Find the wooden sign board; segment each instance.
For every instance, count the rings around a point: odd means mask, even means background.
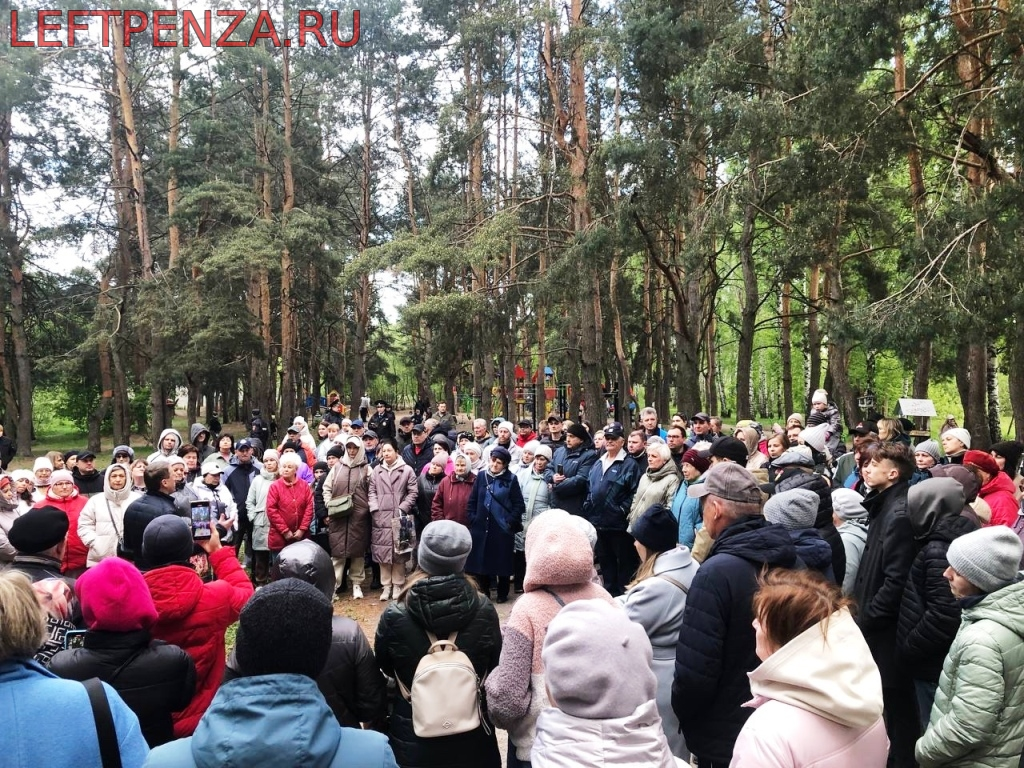
[[[934,405],[932,401],[928,399],[918,399],[902,398],[898,400],[897,415],[907,417],[937,417],[937,413]]]

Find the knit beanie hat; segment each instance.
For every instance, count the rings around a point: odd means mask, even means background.
[[[157,517],[148,523],[143,534],[142,548],[145,559],[155,568],[171,564],[182,565],[188,564],[194,549],[191,527],[187,520],[174,514],[165,514]]]
[[[555,706],[567,714],[589,720],[613,719],[628,716],[641,705],[654,699],[657,691],[657,680],[651,668],[653,655],[651,644],[643,627],[630,620],[622,608],[597,599],[574,601],[562,608],[549,624],[542,652],[546,682]]]
[[[991,453],[1001,457],[1005,460],[1004,472],[1012,478],[1015,477],[1020,464],[1021,457],[1024,452],[1024,444],[1016,441],[1002,441],[992,445],[990,449]]]
[[[63,470],[56,470],[51,473],[50,484],[53,485],[60,482],[69,482],[74,483],[74,476],[71,471],[62,469]]]
[[[1012,583],[1017,577],[1024,545],[1013,530],[1003,525],[995,525],[970,532],[957,538],[950,544],[947,555],[948,562],[955,571],[986,593],[994,592]]]
[[[799,413],[792,413],[788,418],[786,423],[788,424],[795,421],[802,427],[806,426],[805,425],[805,420],[803,414]]]
[[[923,453],[932,457],[937,464],[941,461],[940,445],[936,441],[929,439],[924,441],[923,441],[914,447],[914,453]]]
[[[583,425],[578,423],[572,423],[565,432],[585,442],[590,439],[589,433]]]
[[[326,455],[328,457],[341,458],[345,456],[346,450],[344,444],[334,444],[327,450]],[[266,459],[266,454],[263,458]]]
[[[281,457],[276,449],[267,449],[263,454],[263,461],[272,460],[270,459],[277,460]],[[327,455],[331,455],[329,450]]]
[[[964,466],[973,465],[993,477],[999,474],[999,468],[994,458],[991,454],[978,450],[968,450],[964,455],[963,462]]]
[[[151,628],[158,618],[158,613],[148,587],[142,575],[134,565],[120,558],[106,558],[76,580],[75,588],[87,629],[115,632],[128,632]]]
[[[472,547],[472,538],[466,526],[453,520],[437,520],[426,525],[421,533],[418,551],[418,562],[423,571],[432,576],[456,574],[462,573]]]
[[[45,457],[39,457],[35,459],[33,466],[33,472],[35,472],[44,469],[48,469],[53,471],[53,465],[50,460]]]
[[[734,437],[722,437],[713,443],[710,452],[711,457],[724,458],[732,461],[742,466],[746,466],[748,452],[745,444],[740,440]]]
[[[295,578],[285,578],[265,586],[250,599],[240,613],[235,652],[240,672],[244,677],[277,674],[300,674],[315,679],[324,668],[332,640],[332,609],[330,600],[315,586]]]
[[[769,522],[779,524],[791,531],[812,528],[818,511],[819,499],[817,493],[801,488],[794,488],[774,495],[766,501],[763,508],[764,516]]]
[[[967,450],[971,448],[971,436],[967,429],[961,428],[952,428],[945,431],[943,435],[948,434],[959,440]]]
[[[135,456],[134,451],[129,445],[118,445],[113,449],[111,461],[114,461],[118,454],[127,454],[130,461],[134,461]]]
[[[811,404],[817,404],[819,403],[827,405],[828,401],[828,394],[826,390],[822,389],[818,389],[813,392],[811,400]]]
[[[710,468],[710,463],[708,459],[692,448],[685,451],[680,462],[684,464],[689,464],[702,474]]]
[[[65,539],[70,525],[68,515],[60,509],[50,506],[31,509],[14,521],[8,534],[9,543],[21,554],[35,554],[43,552],[55,546]]]
[[[326,461],[318,461],[314,463],[313,468],[311,468],[313,472],[319,471],[328,472],[330,468]]]
[[[824,453],[827,445],[827,432],[829,428],[827,422],[802,431],[799,436],[799,439],[819,453]]]
[[[842,520],[857,520],[866,518],[869,512],[863,505],[863,496],[851,488],[840,488],[832,491],[831,495],[834,513]]]
[[[540,444],[539,443],[534,452],[535,457],[544,457],[551,461],[552,457],[552,452],[549,446]]]
[[[652,504],[633,522],[631,532],[635,540],[652,552],[664,552],[674,549],[678,542],[679,523],[668,508],[661,504]]]
[[[443,470],[447,467],[447,463],[450,459],[448,452],[441,452],[433,456],[430,463],[441,468]]]

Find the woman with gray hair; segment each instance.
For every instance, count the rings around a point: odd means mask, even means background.
[[[109,684],[92,681],[86,684],[58,678],[31,658],[43,642],[46,634],[44,616],[28,577],[20,572],[9,570],[0,572],[0,666],[0,730],[4,735],[4,765],[13,768],[33,768],[40,766],[73,765],[85,768],[99,768],[104,764],[99,745],[109,739],[119,752],[123,768],[136,768],[144,764],[149,748],[142,734],[137,717]],[[111,721],[98,734],[91,701],[95,697],[109,706]],[[54,738],[54,724],[60,727],[60,737]]]
[[[252,479],[246,501],[246,506],[248,517],[252,524],[253,557],[252,562],[252,578],[254,585],[262,585],[270,582],[270,559],[269,538],[270,524],[266,511],[267,496],[270,486],[278,477],[279,452],[273,449],[267,449],[263,455],[263,466],[260,474]]]
[[[642,513],[655,503],[670,507],[681,482],[680,472],[672,458],[671,450],[665,442],[652,443],[649,439],[646,450],[647,460],[647,470],[641,477],[630,508],[629,521],[630,528]]]

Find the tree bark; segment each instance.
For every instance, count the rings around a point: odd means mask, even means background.
[[[298,336],[293,293],[295,263],[289,247],[282,249],[281,268],[281,305],[282,417],[302,412],[303,405],[299,389]],[[288,48],[283,48],[283,113],[284,139],[282,163],[283,179],[282,222],[286,222],[294,207],[295,195],[295,186],[292,163],[292,98],[290,74],[290,60]]]
[[[1018,319],[1012,324],[1007,336],[1009,394],[1013,417],[1014,431],[1014,438],[1018,441],[1024,441],[1024,322]]]
[[[792,287],[790,281],[785,281],[782,286],[780,301],[780,350],[782,374],[783,396],[783,415],[787,417],[794,412],[793,370],[792,365],[792,340],[791,297]]]

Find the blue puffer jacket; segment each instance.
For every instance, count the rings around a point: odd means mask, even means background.
[[[565,479],[552,487],[553,507],[563,509],[572,514],[582,515],[583,505],[588,495],[590,471],[598,456],[591,443],[585,443],[573,449],[563,446],[557,449],[550,465],[556,474],[559,465],[563,466]]]
[[[209,768],[232,765],[320,768],[398,768],[394,756],[385,736],[380,733],[341,727],[313,680],[297,673],[239,678],[223,684],[191,737],[171,742],[152,751],[144,766],[148,768]]]
[[[692,498],[688,496],[688,486],[703,483],[703,476],[692,482],[682,482],[672,502],[671,509],[673,516],[677,519],[679,528],[678,542],[689,548],[693,547],[697,530],[702,526],[702,518],[699,498]]]
[[[631,504],[640,480],[640,472],[637,463],[622,450],[606,471],[600,459],[595,462],[590,471],[588,495],[583,507],[582,515],[598,530],[626,531]]]
[[[747,674],[761,664],[755,653],[752,605],[758,576],[764,566],[791,568],[796,564],[796,551],[788,530],[758,517],[740,517],[721,532],[691,583],[676,651],[675,676],[672,688],[672,707],[678,716],[689,750],[703,760],[730,763],[736,738],[753,709],[741,706],[752,698]]]

